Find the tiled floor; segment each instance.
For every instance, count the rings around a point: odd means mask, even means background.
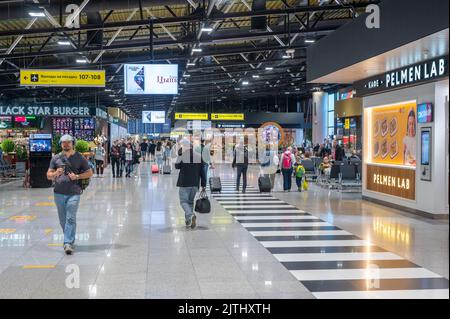
[[[24,189],[17,186],[0,189],[0,298],[311,298],[444,297],[448,296],[448,277],[448,221],[429,221],[360,200],[360,195],[331,192],[312,186],[307,193],[285,193],[261,194],[249,190],[245,196],[233,194],[233,170],[226,168],[218,170],[224,185],[224,192],[213,201],[213,213],[199,216],[197,230],[186,229],[176,187],[176,171],[171,175],[150,175],[148,163],[143,163],[133,179],[112,179],[107,172],[104,178],[94,178],[80,205],[78,217],[77,251],[74,256],[64,256],[61,245],[62,236],[50,189]],[[379,270],[381,289],[367,290],[367,260],[375,260]],[[250,185],[256,188],[257,170],[251,169],[249,175]],[[281,181],[277,176],[277,190]]]

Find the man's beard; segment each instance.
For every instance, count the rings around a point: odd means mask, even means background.
[[[68,152],[72,150],[72,147],[68,146],[67,147],[63,147],[63,150],[66,152]]]

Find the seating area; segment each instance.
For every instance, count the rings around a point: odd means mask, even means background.
[[[314,158],[302,160],[302,165],[305,167],[307,180],[316,182],[316,184],[324,188],[335,189],[342,192],[361,192],[362,181],[361,176],[362,169],[360,160],[353,160],[335,161],[332,165],[330,169],[323,172],[319,169],[320,165],[323,161],[323,158],[312,157]]]

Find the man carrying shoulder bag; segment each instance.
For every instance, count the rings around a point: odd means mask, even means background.
[[[62,148],[62,152],[54,156],[51,161],[47,174],[47,178],[55,182],[54,191],[54,199],[57,207],[60,224],[63,230],[64,236],[64,252],[69,255],[73,253],[74,249],[75,236],[76,232],[76,216],[81,195],[88,184],[89,180],[93,173],[89,166],[88,161],[78,152],[74,150],[75,139],[70,135],[63,135],[60,140]]]

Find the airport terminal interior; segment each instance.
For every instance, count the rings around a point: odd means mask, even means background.
[[[449,299],[449,7],[448,0],[59,0],[14,0],[0,2],[0,299],[256,299]]]

